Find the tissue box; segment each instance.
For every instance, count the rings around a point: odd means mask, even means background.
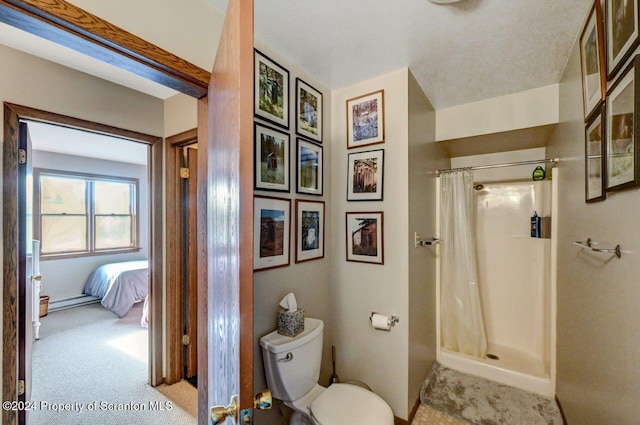
[[[287,310],[280,310],[278,313],[278,334],[285,335],[283,336],[293,337],[304,331],[304,309],[297,309],[296,311],[290,312]]]

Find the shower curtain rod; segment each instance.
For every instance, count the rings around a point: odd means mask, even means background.
[[[466,167],[451,169],[436,170],[436,175],[443,173],[462,170],[476,170],[498,168],[515,166],[535,164],[544,163],[551,163],[556,164],[560,160],[557,158],[553,158],[549,159],[532,160],[518,162],[504,163],[500,164],[486,165]]]

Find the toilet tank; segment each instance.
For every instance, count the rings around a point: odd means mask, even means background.
[[[305,327],[303,332],[294,337],[283,336],[274,331],[260,338],[267,384],[274,397],[284,401],[295,401],[310,391],[318,382],[321,360],[323,340],[323,323],[320,319],[305,318]]]

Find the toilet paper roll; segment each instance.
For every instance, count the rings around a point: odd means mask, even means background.
[[[391,326],[391,322],[388,316],[379,314],[373,314],[371,318],[371,322],[373,327],[376,329],[389,331]]]

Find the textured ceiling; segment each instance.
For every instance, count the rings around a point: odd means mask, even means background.
[[[425,0],[255,0],[255,36],[322,82],[330,88],[340,88],[408,65],[436,109],[447,107],[539,87],[559,82],[567,60],[591,5],[591,0],[469,0],[447,5],[437,5]],[[210,0],[221,12],[226,9],[227,0]]]

